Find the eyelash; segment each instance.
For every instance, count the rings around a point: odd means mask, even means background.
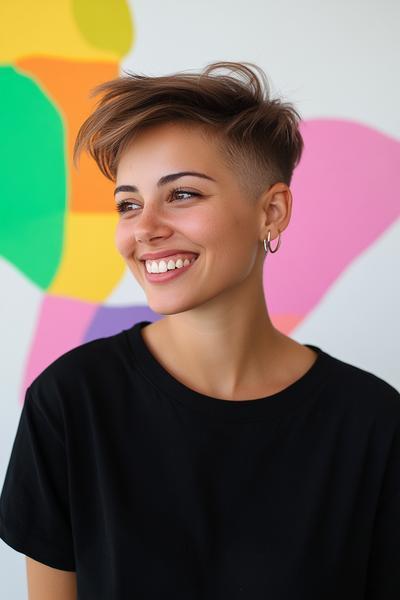
[[[127,205],[134,205],[138,206],[138,204],[133,202],[131,202],[124,200],[119,200],[121,201],[117,201],[115,208],[117,212],[122,214],[126,212],[125,207]],[[179,188],[174,188],[170,193],[169,197],[173,196],[176,192],[188,194],[191,196],[200,196],[200,194],[192,192]],[[190,198],[188,198],[184,198],[180,200],[186,200]],[[136,208],[133,212],[135,212]]]

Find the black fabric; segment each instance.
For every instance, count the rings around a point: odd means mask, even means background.
[[[300,379],[279,393],[255,400],[231,401],[209,397],[188,388],[166,371],[148,349],[140,332],[150,321],[141,321],[121,333],[82,344],[53,361],[28,387],[0,498],[0,537],[15,550],[55,568],[76,571],[79,600],[172,599],[243,600],[400,600],[400,394],[391,385],[371,373],[339,360],[310,343],[306,345],[319,353],[316,362]]]

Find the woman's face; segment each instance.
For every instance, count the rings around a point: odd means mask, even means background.
[[[151,309],[159,314],[173,314],[196,308],[221,297],[253,275],[262,284],[263,247],[261,242],[265,216],[261,207],[245,197],[234,174],[224,165],[214,143],[202,136],[196,128],[174,123],[169,123],[152,127],[140,133],[122,155],[117,170],[116,186],[134,186],[138,191],[117,191],[115,201],[123,203],[116,232],[116,247],[144,291]],[[162,283],[147,281],[144,263],[139,258],[145,253],[166,251],[177,249],[198,254],[196,261],[180,275]],[[156,185],[160,179],[168,175],[188,171],[201,173],[209,178],[190,175],[183,176],[162,185]]]

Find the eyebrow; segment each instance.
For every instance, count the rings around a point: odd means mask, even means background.
[[[174,173],[161,177],[157,183],[157,187],[160,187],[175,180],[184,176],[194,176],[204,178],[216,182],[215,179],[203,173],[192,171],[186,171],[182,172]],[[114,191],[114,196],[119,192],[138,192],[139,190],[136,186],[132,185],[121,185],[116,187]]]

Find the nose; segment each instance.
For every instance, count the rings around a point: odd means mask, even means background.
[[[167,237],[171,234],[172,230],[171,226],[167,222],[160,207],[152,206],[149,205],[144,208],[140,209],[140,214],[136,215],[133,222],[133,234],[137,242],[141,241],[146,242],[154,238],[161,237]]]

